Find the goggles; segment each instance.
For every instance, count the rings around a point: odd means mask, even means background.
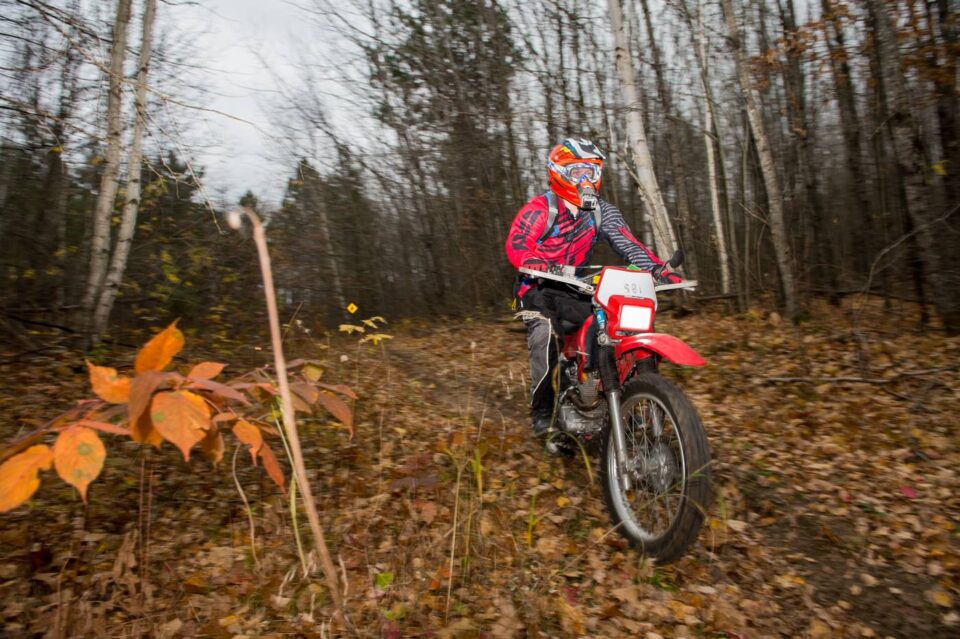
[[[550,164],[551,168],[568,180],[571,184],[577,185],[584,180],[594,184],[600,179],[602,171],[601,166],[597,164],[585,162],[572,163],[561,166],[554,163]]]

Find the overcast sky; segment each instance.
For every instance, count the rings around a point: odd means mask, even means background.
[[[222,193],[234,201],[248,189],[271,201],[278,202],[291,169],[289,165],[268,159],[276,147],[264,133],[271,129],[264,108],[275,94],[273,78],[263,63],[265,59],[272,69],[289,72],[291,68],[289,50],[291,43],[304,36],[302,14],[286,0],[201,0],[197,6],[180,5],[168,9],[174,22],[200,34],[195,44],[204,66],[216,70],[207,76],[211,93],[205,106],[257,125],[247,124],[226,116],[209,113],[204,116],[205,124],[198,133],[215,142],[208,150],[194,148],[196,162],[205,168],[205,186],[210,197],[218,200]]]

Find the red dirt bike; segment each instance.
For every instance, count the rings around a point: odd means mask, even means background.
[[[579,329],[565,337],[554,379],[558,391],[555,413],[555,432],[548,437],[547,448],[553,452],[600,449],[600,471],[606,506],[619,533],[648,556],[663,564],[678,560],[696,539],[711,497],[709,443],[695,408],[679,387],[657,373],[662,359],[683,366],[703,366],[706,362],[692,348],[673,336],[654,331],[658,291],[696,287],[695,281],[658,285],[649,272],[606,266],[596,275],[577,277],[519,269],[528,275],[562,282],[591,297],[594,312]],[[683,257],[679,250],[666,265],[676,269]],[[575,326],[564,326],[564,331],[574,331]]]

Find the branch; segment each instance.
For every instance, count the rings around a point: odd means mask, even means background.
[[[878,378],[870,378],[843,376],[837,377],[777,377],[755,378],[758,382],[765,383],[857,383],[875,385],[885,385],[897,382],[903,377],[914,377],[957,370],[960,365],[954,366],[903,372],[896,377],[888,379]]]

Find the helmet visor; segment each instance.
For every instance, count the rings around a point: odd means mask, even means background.
[[[595,184],[600,178],[602,170],[599,164],[584,162],[572,163],[561,166],[553,165],[554,169],[571,183],[577,185],[584,180]]]

